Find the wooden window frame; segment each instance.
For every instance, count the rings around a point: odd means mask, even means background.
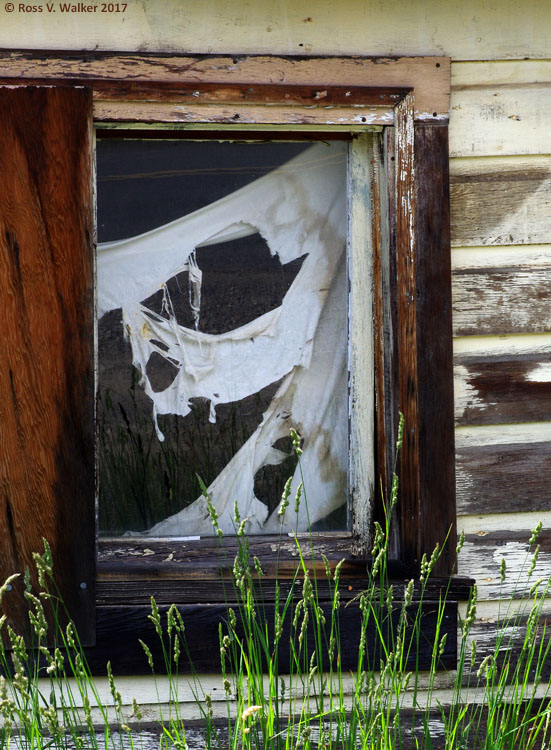
[[[396,577],[417,575],[422,554],[448,538],[435,574],[447,577],[453,570],[455,550],[455,497],[448,149],[450,62],[448,58],[355,58],[197,57],[98,53],[34,52],[0,52],[0,85],[91,87],[94,123],[105,130],[123,127],[137,136],[145,129],[162,126],[191,137],[232,127],[233,137],[253,131],[276,135],[287,130],[321,137],[325,131],[357,134],[373,126],[383,128],[382,136],[373,134],[369,163],[375,372],[375,475],[388,495],[399,411],[405,418],[404,442],[399,461],[400,492],[397,516]],[[88,650],[92,667],[103,670],[106,650],[119,650],[113,666],[120,672],[135,671],[137,656],[128,646],[129,634],[140,634],[147,628],[145,594],[161,592],[160,601],[184,601],[199,637],[223,616],[224,605],[205,604],[224,590],[219,561],[202,570],[194,553],[184,550],[184,560],[176,569],[165,559],[171,545],[158,544],[149,555],[138,554],[153,543],[131,540],[136,554],[131,560],[117,545],[100,544],[96,600],[97,646]],[[350,537],[332,536],[331,558],[347,557],[346,571],[354,594],[360,588],[367,550],[360,545],[350,554]],[[213,654],[197,652],[196,669],[209,669]],[[261,558],[273,541],[258,538],[254,552]],[[322,534],[314,543],[321,551],[329,550]],[[355,528],[361,533],[362,518],[356,519]]]

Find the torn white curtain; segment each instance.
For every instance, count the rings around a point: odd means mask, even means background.
[[[189,215],[134,238],[100,245],[98,255],[98,316],[122,306],[123,320],[132,345],[133,363],[141,373],[141,384],[152,401],[155,422],[158,414],[188,415],[192,397],[209,399],[213,420],[216,404],[241,400],[284,377],[258,428],[208,488],[223,532],[233,533],[233,505],[237,501],[241,517],[249,517],[249,531],[273,531],[280,528],[280,519],[254,496],[254,476],[262,466],[278,463],[286,457],[272,445],[294,426],[304,438],[302,464],[310,524],[322,519],[346,501],[347,469],[347,396],[346,375],[347,319],[345,258],[346,228],[346,147],[343,143],[316,144],[285,165],[220,200]],[[306,254],[301,268],[279,307],[240,327],[217,336],[178,326],[174,316],[161,317],[141,304],[177,273],[193,269],[194,249],[246,236],[258,231],[283,265]],[[155,525],[148,533],[157,536],[213,533],[202,496],[178,513]],[[178,371],[173,383],[161,392],[153,391],[146,372],[147,361],[154,352],[177,364]],[[293,507],[288,509],[283,530],[308,528],[306,508],[302,502],[297,524]],[[292,480],[292,498],[301,478],[298,468]]]

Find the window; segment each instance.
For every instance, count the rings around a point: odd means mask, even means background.
[[[97,143],[98,226],[99,412],[100,533],[180,537],[213,535],[213,528],[197,474],[206,485],[223,534],[234,534],[234,502],[250,534],[347,528],[348,412],[347,375],[347,142],[218,141],[165,140],[146,141],[103,139],[99,129]],[[282,517],[277,511],[286,479],[292,474],[292,497],[303,480],[310,500]],[[290,428],[301,432],[304,442],[300,469],[292,448]]]
[[[195,138],[226,139],[229,126],[235,139],[250,140],[251,130],[277,139],[339,137],[349,143],[352,165],[348,175],[351,307],[350,318],[351,468],[348,481],[351,513],[350,531],[317,533],[316,545],[335,559],[346,557],[351,590],[360,587],[368,550],[370,516],[381,512],[367,482],[388,479],[398,412],[405,414],[406,432],[400,463],[401,485],[395,551],[398,572],[416,571],[422,553],[443,539],[455,522],[454,486],[447,129],[449,60],[425,58],[386,60],[354,59],[286,60],[270,58],[233,60],[90,55],[86,56],[16,55],[3,58],[0,104],[3,125],[2,164],[10,164],[0,187],[1,248],[0,291],[6,316],[6,365],[0,373],[4,412],[0,421],[0,442],[5,448],[1,474],[3,504],[0,519],[6,544],[5,573],[21,568],[46,535],[52,543],[63,593],[89,643],[97,642],[90,652],[91,663],[103,669],[106,634],[117,653],[113,667],[118,673],[141,668],[129,642],[146,627],[146,598],[153,590],[161,602],[176,600],[194,614],[189,623],[199,645],[209,628],[215,633],[224,593],[223,571],[212,553],[214,542],[182,543],[175,551],[173,541],[102,542],[95,580],[93,360],[93,288],[92,117],[102,132],[150,139],[152,129],[166,127]],[[270,538],[260,535],[254,551],[269,569],[272,551]],[[148,320],[167,327],[161,304]],[[206,670],[214,655],[198,651],[199,667]],[[441,574],[451,567],[452,554],[442,557]],[[182,274],[198,274],[192,260]],[[157,353],[162,359],[163,341],[157,337]],[[372,350],[374,369],[364,358]],[[374,325],[364,325],[368,309]],[[233,241],[223,232],[216,241]]]

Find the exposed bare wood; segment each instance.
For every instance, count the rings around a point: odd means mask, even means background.
[[[319,86],[318,101],[322,103],[327,86],[361,86],[415,88],[415,118],[447,119],[449,110],[450,62],[445,57],[388,58],[337,58],[320,58],[300,59],[269,57],[211,57],[205,58],[172,56],[93,53],[66,53],[8,52],[0,53],[0,77],[21,83],[27,80],[48,79],[67,82],[84,81],[93,87],[97,99],[99,87],[104,88],[107,83],[117,84],[118,98],[133,98],[131,90],[142,84],[152,88],[160,86],[196,86],[197,91],[201,92],[201,84],[218,84],[237,83],[255,86],[269,84],[275,87]]]
[[[551,163],[545,156],[482,159],[459,159],[451,161],[451,228],[452,246],[464,246],[538,244],[547,243],[551,234]]]
[[[415,221],[416,217],[415,194],[415,139],[412,96],[408,96],[397,106],[395,135],[396,157],[395,180],[396,210],[396,249],[397,323],[397,361],[399,393],[399,407],[404,417],[403,447],[400,456],[400,490],[401,554],[407,559],[418,565],[421,558],[420,514],[419,435],[417,321],[416,250]]]
[[[454,354],[458,357],[508,356],[531,355],[539,355],[542,359],[551,356],[551,333],[542,334],[487,336],[471,336],[456,338],[454,342]]]
[[[457,424],[494,424],[507,422],[534,421],[551,421],[551,358],[549,354],[543,358],[540,354],[526,355],[510,356],[464,356],[455,358],[455,418]]]
[[[551,331],[551,296],[548,291],[551,278],[551,266],[535,266],[531,268],[491,268],[455,271],[453,277],[453,312],[454,336],[477,335],[488,335],[530,333],[543,333]]]
[[[161,579],[177,579],[186,578],[218,580],[225,575],[229,577],[241,541],[236,537],[225,536],[222,542],[216,537],[181,539],[175,538],[162,540],[133,538],[133,539],[99,539],[99,560],[104,573],[109,565],[115,570],[120,563],[123,578],[139,578],[155,576]],[[300,535],[296,539],[291,536],[261,535],[249,538],[250,554],[258,557],[266,574],[275,575],[277,570],[282,578],[293,577],[301,559],[300,545],[307,566],[320,571],[325,571],[324,554],[333,568],[344,557],[344,568],[352,575],[363,575],[367,560],[353,557],[350,552],[351,533],[332,533],[328,534]]]
[[[295,126],[354,126],[359,129],[369,125],[388,125],[393,123],[392,108],[370,106],[320,108],[295,106],[289,107],[283,105],[267,107],[248,105],[211,105],[129,101],[113,101],[97,100],[94,106],[94,120],[103,123],[129,123],[136,122],[149,124],[166,123],[177,125],[197,125],[203,127],[207,124],[216,125],[224,124],[266,126],[278,125]]]
[[[152,610],[146,606],[98,606],[98,647],[85,650],[88,663],[94,674],[105,674],[106,661],[110,660],[114,674],[148,673],[148,664],[138,638],[147,642],[154,657],[156,672],[163,673],[165,668],[160,641],[148,616]],[[187,653],[182,653],[179,669],[181,674],[191,672],[190,655],[196,671],[215,672],[220,671],[220,651],[212,645],[218,643],[220,622],[226,628],[227,608],[223,605],[203,605],[179,607],[186,627]],[[357,668],[358,646],[361,635],[361,613],[357,603],[340,609],[339,628],[348,635],[341,639],[340,665],[345,671]],[[439,602],[425,600],[422,606],[422,627],[423,637],[418,649],[410,649],[409,668],[427,669],[430,664],[438,617]],[[442,665],[449,668],[456,664],[456,644],[457,602],[449,602],[440,624],[439,634],[448,633]],[[283,624],[283,631],[279,648],[279,668],[283,673],[290,668],[291,625],[289,616]],[[269,640],[273,639],[275,612],[273,603],[256,609],[268,626]],[[375,648],[378,638],[373,620],[367,630],[367,651],[379,662]],[[326,616],[328,632],[322,636],[322,642],[328,644],[332,604],[322,602],[320,606]],[[313,633],[310,622],[306,638],[313,643]],[[329,668],[327,654],[323,654],[324,669]],[[244,628],[238,611],[238,632]],[[396,623],[399,612],[398,607],[393,615],[393,622]],[[411,612],[417,611],[417,605],[412,605]],[[167,607],[161,607],[163,614]],[[298,631],[293,637],[298,639]]]
[[[372,512],[374,519],[382,523],[384,519],[383,503],[390,497],[394,457],[393,445],[396,433],[397,374],[394,365],[396,347],[394,340],[396,332],[393,300],[396,300],[396,289],[392,279],[396,277],[391,268],[395,262],[394,243],[392,221],[395,211],[393,198],[395,181],[392,168],[394,164],[393,130],[387,129],[383,136],[375,142],[371,151],[371,202],[373,217],[371,229],[373,248],[372,264],[373,268],[373,313],[374,347],[376,466],[375,483],[376,489]],[[397,546],[397,534],[395,529],[394,545]]]
[[[501,531],[505,528],[512,531],[524,531],[529,528],[535,528],[540,521],[545,528],[551,528],[551,510],[546,510],[515,511],[512,509],[508,509],[502,512],[486,514],[474,514],[460,515],[458,519],[458,529],[466,534],[475,534],[479,532],[482,524],[486,532],[497,532]],[[551,608],[551,596],[548,603]]]
[[[448,134],[446,128],[418,124],[415,130],[416,239],[417,345],[418,369],[420,512],[421,553],[430,553],[436,544],[446,545],[435,569],[438,575],[451,574],[455,564],[455,489],[453,411],[451,267],[448,162]]]
[[[551,530],[545,528],[537,541],[541,545],[536,564],[531,572],[532,557],[535,547],[530,548],[528,544],[532,530],[487,532],[482,519],[479,533],[466,535],[464,546],[459,555],[458,569],[460,574],[474,578],[477,582],[478,598],[482,601],[500,599],[517,599],[527,595],[533,584],[540,578],[547,581],[551,575]],[[506,565],[506,579],[501,581],[501,565],[504,558]]]
[[[2,123],[0,201],[0,302],[3,313],[3,363],[0,374],[0,535],[3,541],[0,559],[0,580],[33,564],[33,552],[43,552],[43,536],[51,544],[58,585],[84,640],[89,642],[94,632],[94,513],[93,248],[91,91],[84,89],[29,88],[23,89],[0,89],[0,119]],[[25,602],[14,597],[7,611],[19,627],[27,622]]]
[[[455,432],[456,447],[464,448],[480,446],[497,445],[511,445],[517,443],[547,442],[551,433],[551,422],[542,422],[540,423],[508,424],[476,426],[477,427],[465,426],[456,427]]]
[[[98,604],[111,606],[140,604],[149,605],[151,596],[154,596],[158,604],[167,604],[191,601],[195,603],[208,603],[219,601],[234,605],[239,601],[239,597],[231,581],[193,580],[183,577],[163,579],[151,572],[146,576],[125,579],[123,566],[117,567],[100,564],[98,572],[97,597]],[[367,578],[363,577],[344,575],[341,580],[340,597],[342,601],[353,599],[367,589]],[[464,600],[468,598],[472,580],[454,579],[448,593],[449,600]],[[329,583],[323,570],[316,575],[316,587],[320,601],[333,599],[334,582]],[[429,581],[422,597],[426,599],[437,599],[446,592],[449,579],[438,579]],[[294,587],[292,579],[281,579],[280,584],[280,601],[287,597],[290,592],[294,591],[294,598],[298,599],[302,594],[302,576],[299,576]],[[275,586],[274,580],[256,581],[257,601],[273,601]],[[403,596],[407,584],[405,580],[395,580],[393,584],[394,597],[397,601]],[[421,590],[421,584],[416,582],[412,601],[419,601]]]
[[[507,444],[499,444],[458,447],[456,454],[457,508],[459,514],[478,514],[532,511],[547,511],[550,507],[551,467],[551,432],[547,428],[548,440],[529,443],[515,442]]]

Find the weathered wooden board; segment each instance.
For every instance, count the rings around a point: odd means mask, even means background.
[[[374,352],[373,327],[364,323],[372,319],[373,303],[373,237],[372,233],[373,219],[371,208],[373,196],[369,202],[364,198],[371,193],[373,176],[369,167],[374,149],[380,150],[379,140],[371,134],[364,134],[356,139],[349,147],[348,193],[349,197],[348,282],[350,291],[349,306],[349,394],[351,409],[349,416],[349,488],[352,512],[352,528],[363,546],[364,555],[371,547],[370,532],[372,521],[373,498],[376,490],[375,452],[367,447],[372,445],[374,430]]]
[[[171,52],[192,50],[201,54],[273,53],[287,55],[369,54],[374,55],[403,54],[448,54],[456,59],[475,60],[534,57],[549,58],[548,21],[548,6],[545,0],[527,0],[521,5],[513,0],[500,0],[500,4],[482,4],[476,0],[465,0],[459,12],[456,6],[434,0],[415,5],[407,0],[394,0],[384,3],[366,3],[360,0],[337,3],[332,0],[308,0],[298,5],[287,0],[277,3],[265,2],[245,7],[241,0],[213,0],[208,5],[193,3],[182,7],[180,0],[129,0],[123,12],[101,12],[100,4],[96,13],[57,13],[1,12],[0,45],[5,48],[134,50]]]
[[[480,530],[476,533],[466,535],[464,545],[459,555],[458,570],[461,575],[472,577],[476,580],[479,600],[516,599],[526,596],[538,579],[548,580],[551,575],[551,529],[544,529],[538,538],[538,542],[541,546],[536,564],[531,573],[532,552],[528,544],[532,530],[514,530],[486,531],[482,520]],[[506,579],[501,582],[501,567],[503,558],[506,564]]]
[[[481,159],[453,159],[450,164],[451,182],[451,237],[453,246],[509,245],[547,243],[551,234],[551,162],[548,157],[534,156],[530,157],[509,157]]]
[[[534,83],[547,83],[551,81],[551,59],[529,59],[508,60],[493,60],[480,58],[476,61],[455,61],[452,66],[452,87],[461,91],[464,87],[471,86],[478,87],[504,85],[516,86]]]
[[[541,442],[549,441],[551,434],[551,423],[547,422],[543,423],[513,424],[487,425],[473,427],[469,426],[460,426],[455,428],[455,441],[456,449],[470,447],[494,445],[508,445],[524,443]]]
[[[456,424],[470,425],[503,423],[529,421],[551,421],[551,353],[544,358],[539,354],[532,355],[506,356],[456,356],[454,368],[455,416]]]
[[[51,53],[0,52],[0,79],[17,82],[49,79],[56,82],[85,82],[93,88],[95,102],[101,101],[94,111],[95,120],[133,120],[145,116],[147,121],[164,121],[169,117],[182,122],[198,120],[221,122],[273,122],[267,106],[246,116],[247,106],[242,112],[222,106],[231,102],[243,105],[272,103],[318,105],[327,118],[335,104],[330,88],[341,85],[339,108],[359,104],[354,87],[378,87],[382,90],[369,100],[369,105],[393,105],[410,88],[415,90],[414,111],[416,119],[447,119],[449,111],[450,61],[443,57],[431,57],[370,59],[342,58],[297,59],[272,57],[168,57],[147,55],[73,54],[67,53],[60,57]],[[360,124],[369,122],[369,106],[365,114],[359,110],[349,112],[349,119]],[[159,99],[180,102],[163,113],[155,104]],[[394,122],[391,110],[383,120],[383,124]],[[318,107],[314,106],[310,112],[315,123]],[[338,108],[333,121],[338,124]],[[367,99],[362,94],[361,102],[366,105]],[[122,107],[115,102],[126,99]],[[142,99],[146,104],[142,111]]]
[[[148,616],[151,612],[150,607],[142,606],[97,607],[97,644],[95,648],[85,650],[88,663],[94,674],[105,674],[106,662],[110,660],[115,674],[147,673],[149,667],[138,637],[148,644],[154,657],[156,672],[161,673],[165,671],[160,641]],[[179,606],[186,628],[185,635],[189,652],[181,654],[180,673],[191,672],[190,656],[195,671],[216,672],[220,670],[219,623],[226,629],[227,609],[225,605],[204,605]],[[348,635],[341,639],[341,667],[347,671],[357,666],[359,640],[361,635],[361,614],[357,603],[339,610],[339,628]],[[423,626],[417,668],[426,670],[430,663],[434,634],[438,618],[438,602],[426,600],[423,604]],[[455,665],[456,645],[457,602],[449,602],[440,625],[440,633],[449,632],[441,665],[449,668]],[[285,673],[290,667],[291,614],[284,621],[279,653],[279,667]],[[268,625],[269,639],[273,639],[274,605],[265,604],[256,615]],[[373,657],[377,637],[375,623],[367,629],[368,649]],[[330,628],[332,604],[319,603],[327,618],[326,628]],[[306,638],[310,644],[314,642],[311,618]],[[411,668],[416,663],[413,651],[409,663]],[[328,658],[324,653],[324,669],[328,668]],[[323,641],[329,644],[329,629]],[[242,632],[243,624],[238,619],[238,630]],[[161,610],[165,621],[166,606]]]
[[[464,641],[459,634],[459,650],[463,642],[467,658],[463,683],[473,686],[479,684],[483,686],[485,682],[485,675],[479,682],[477,672],[485,658],[490,655],[497,657],[498,670],[504,669],[505,663],[509,664],[508,674],[503,670],[503,674],[508,683],[515,679],[515,668],[522,668],[522,672],[526,671],[529,683],[533,682],[537,658],[537,652],[530,666],[528,659],[530,655],[528,649],[523,653],[523,643],[528,633],[528,618],[531,607],[535,604],[536,611],[540,613],[539,625],[536,630],[532,624],[530,643],[535,642],[536,650],[542,642],[544,651],[549,641],[548,625],[550,612],[545,599],[536,604],[533,598],[525,601],[513,600],[501,600],[489,608],[482,602],[477,608],[477,616]],[[542,657],[540,665],[540,675],[544,684],[551,678],[551,659]],[[471,670],[471,649],[474,641],[475,659]],[[465,618],[465,606],[460,614]]]
[[[546,62],[549,71],[547,81],[518,84],[485,83],[478,85],[474,82],[454,86],[452,93],[450,119],[450,156],[494,156],[524,154],[551,154],[551,131],[548,126],[551,115],[551,66]]]
[[[161,102],[107,101],[99,99],[94,104],[94,119],[103,124],[139,122],[152,125],[164,123],[174,126],[197,126],[204,127],[205,123],[220,125],[238,125],[257,127],[284,126],[288,129],[294,127],[331,128],[335,127],[360,128],[367,125],[380,126],[392,124],[392,111],[383,107],[341,108],[272,107],[204,105],[185,105]]]
[[[551,266],[535,266],[530,268],[504,267],[457,270],[453,275],[453,318],[454,336],[534,333],[543,333],[551,331]]]
[[[446,427],[452,423],[454,403],[452,365],[452,300],[449,241],[450,233],[448,166],[448,128],[431,125],[417,125],[415,131],[416,184],[415,247],[416,260],[418,391],[419,414],[420,514],[419,528],[420,552],[430,553],[436,544],[448,540],[435,569],[436,575],[448,575],[455,567],[455,500],[454,433]],[[402,517],[402,532],[406,523]]]
[[[456,470],[457,508],[458,514],[477,513],[475,514],[548,510],[551,506],[551,430],[549,430],[549,442],[516,443],[469,446],[458,447],[456,451]]]
[[[33,564],[33,552],[43,552],[43,536],[51,544],[58,585],[84,640],[92,639],[94,623],[94,499],[93,264],[92,143],[92,97],[89,89],[30,87],[24,89],[0,88],[0,119],[3,128],[0,143],[0,307],[2,311],[3,350],[0,371],[0,580]],[[13,621],[26,622],[25,607],[15,593],[6,608]]]
[[[551,333],[544,334],[505,335],[493,336],[473,336],[461,337],[454,339],[454,354],[456,358],[465,357],[474,357],[497,356],[512,357],[524,355],[539,355],[542,360],[551,356]]]
[[[551,244],[487,246],[479,247],[455,247],[452,251],[452,271],[462,271],[478,269],[504,267],[531,268],[535,266],[548,266],[551,270]]]

